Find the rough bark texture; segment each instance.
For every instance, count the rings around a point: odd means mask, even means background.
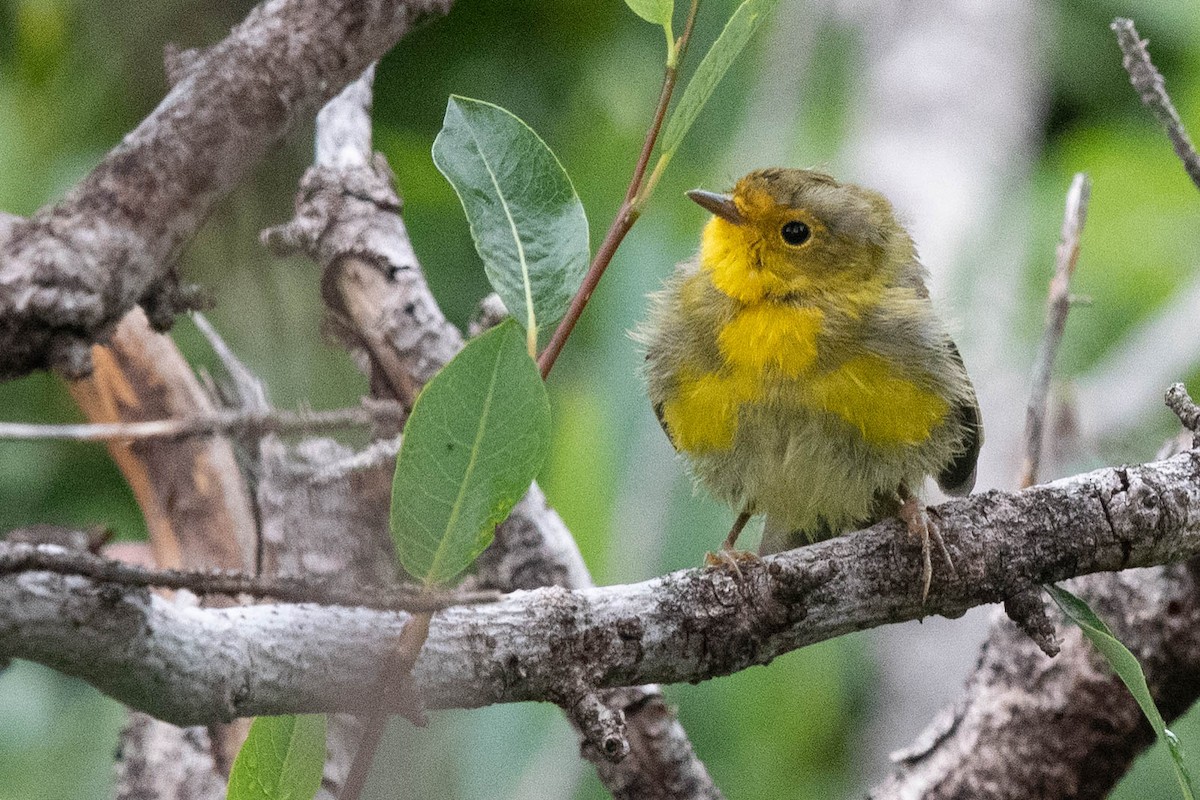
[[[920,602],[920,547],[894,521],[742,566],[740,578],[725,569],[686,570],[637,584],[571,591],[555,587],[515,593],[497,604],[446,609],[435,614],[427,643],[413,671],[414,688],[431,708],[465,707],[524,700],[560,700],[580,687],[611,688],[654,682],[698,681],[771,661],[784,652],[849,632],[930,614],[955,616],[976,605],[997,601],[1031,586],[1095,572],[1174,562],[1200,553],[1200,463],[1192,451],[1165,461],[1095,472],[1014,494],[990,492],[935,509],[957,572],[936,575],[927,605]],[[75,578],[26,573],[0,578],[0,655],[32,659],[81,678],[139,709],[181,724],[221,721],[239,716],[300,711],[360,711],[375,705],[362,678],[380,663],[407,616],[360,609],[275,605],[222,609],[181,608],[154,596]]]
[[[171,267],[176,256],[212,208],[285,133],[317,112],[320,106],[377,59],[419,20],[448,9],[448,0],[268,0],[256,8],[222,42],[179,62],[178,81],[153,113],[136,128],[60,202],[8,227],[0,248],[0,380],[50,367],[76,376],[90,369],[89,344],[106,337],[136,302],[142,304],[155,327],[166,328],[178,308],[190,304]]]
[[[1065,627],[1063,651],[1053,660],[1047,658],[1008,621],[998,617],[961,701],[943,711],[913,746],[892,756],[899,764],[897,771],[871,793],[873,800],[977,798],[981,800],[1027,800],[1034,798],[1094,799],[1105,798],[1153,734],[1132,696],[1075,626]],[[1200,599],[1194,574],[1184,564],[1167,567],[1090,576],[1074,582],[1070,588],[1085,598],[1141,661],[1157,705],[1169,721],[1186,710],[1200,695]]]
[[[179,728],[139,712],[132,712],[121,737],[117,758],[117,775],[116,800],[214,800],[225,796],[224,782],[218,775],[219,770],[211,755],[211,743],[208,730],[201,727]]]
[[[290,448],[272,436],[263,442],[260,452],[261,479],[258,494],[263,536],[263,567],[266,574],[324,579],[344,588],[367,586],[390,587],[397,583],[395,556],[387,525],[394,457],[366,469],[343,469],[339,466],[355,458],[350,449],[329,440],[309,440]],[[327,754],[320,798],[327,800],[339,796],[358,747],[362,722],[351,714],[333,714],[327,724]],[[359,679],[364,687],[372,685],[379,663],[369,665]]]
[[[696,757],[689,739],[656,685],[648,684],[596,693],[593,697],[618,715],[612,722],[625,736],[628,753],[617,761],[596,746],[597,735],[586,736],[582,753],[594,763],[601,780],[617,800],[687,798],[698,800],[723,797],[703,763]],[[556,512],[548,506],[536,483],[497,531],[496,538],[477,563],[477,577],[482,587],[511,591],[552,586],[580,589],[594,586],[574,540]],[[571,716],[578,727],[594,724],[577,712]]]

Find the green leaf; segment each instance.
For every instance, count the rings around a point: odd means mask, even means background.
[[[433,161],[458,194],[489,281],[513,317],[524,324],[535,351],[537,326],[551,324],[563,316],[587,269],[590,251],[587,219],[582,205],[561,163],[538,135],[516,116],[494,104],[452,95],[447,106],[443,126],[433,145]]]
[[[550,437],[549,403],[538,369],[523,347],[520,327],[510,319],[473,340],[430,381],[418,397],[406,425],[394,479],[391,510],[391,528],[402,566],[426,585],[444,583],[467,567],[491,541],[495,528],[527,490],[548,453]]]
[[[674,8],[674,0],[625,0],[626,4],[640,17],[648,22],[665,27],[671,24]]]
[[[688,131],[699,115],[715,88],[763,20],[777,6],[778,0],[745,0],[736,10],[697,68],[678,103],[667,122],[661,142],[662,160],[669,160],[677,149]]]
[[[1063,588],[1053,585],[1046,585],[1046,590],[1070,620],[1080,627],[1084,634],[1104,657],[1128,689],[1159,738],[1165,742],[1170,753],[1182,796],[1187,800],[1194,800],[1194,788],[1187,768],[1181,743],[1176,735],[1168,729],[1152,698],[1142,668],[1134,655],[1116,638],[1108,627],[1084,601]]]
[[[258,717],[252,723],[248,737],[237,755],[231,770],[227,796],[228,800],[312,800],[320,787],[326,750],[326,726],[324,714],[292,716]]]

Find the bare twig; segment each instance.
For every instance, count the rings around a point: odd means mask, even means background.
[[[1165,398],[1165,404],[1176,414],[1184,428],[1196,435],[1200,433],[1200,409],[1190,396],[1182,383],[1176,383],[1169,388]]]
[[[419,695],[414,692],[411,681],[411,672],[429,634],[431,614],[425,613],[411,616],[379,670],[374,693],[380,700],[381,712],[364,718],[358,748],[337,800],[357,800],[366,782],[370,768],[386,727],[389,710],[399,712],[417,726],[423,727],[426,723]]]
[[[197,312],[192,315],[193,322],[208,342],[226,374],[230,386],[218,386],[214,393],[220,396],[227,406],[247,411],[271,412],[272,408],[268,400],[265,384],[236,355],[216,329],[201,312]]]
[[[1024,444],[1024,458],[1018,484],[1021,488],[1032,486],[1037,481],[1044,436],[1044,425],[1053,366],[1061,343],[1071,303],[1070,284],[1078,259],[1082,229],[1085,223],[1090,192],[1090,181],[1085,173],[1076,173],[1067,196],[1066,205],[1056,257],[1055,272],[1050,283],[1045,331],[1034,366],[1030,396],[1027,408]]]
[[[1153,113],[1165,130],[1177,155],[1182,162],[1187,173],[1195,185],[1200,189],[1200,159],[1165,88],[1165,80],[1152,63],[1146,45],[1146,41],[1141,39],[1131,19],[1116,18],[1110,26],[1116,34],[1119,45],[1123,53],[1123,64],[1143,104]]]
[[[47,424],[0,422],[0,439],[32,440],[119,441],[221,434],[260,436],[270,433],[312,432],[386,423],[401,423],[408,412],[397,403],[373,402],[363,406],[321,411],[299,411],[269,410],[265,411],[217,410],[206,416],[202,416],[131,422],[60,424]]]
[[[640,216],[645,198],[640,195],[646,170],[674,90],[678,67],[687,49],[700,0],[692,0],[685,26],[676,45],[676,64],[666,66],[660,97],[648,130],[625,197],[564,317],[559,323],[546,347],[537,359],[543,379],[547,377],[591,296],[621,243]]]
[[[257,598],[272,598],[285,602],[319,604],[417,612],[437,610],[460,603],[491,603],[501,596],[495,591],[431,593],[412,587],[402,587],[392,590],[364,587],[348,588],[295,578],[268,578],[227,571],[193,571],[145,568],[84,553],[18,543],[0,544],[0,575],[37,571],[84,577],[100,582],[138,588],[153,587],[189,591],[197,595],[245,595]]]

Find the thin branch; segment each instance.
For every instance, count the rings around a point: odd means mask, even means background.
[[[1044,438],[1044,424],[1054,363],[1062,340],[1071,303],[1070,284],[1078,259],[1082,229],[1085,223],[1090,192],[1090,180],[1085,173],[1076,173],[1066,198],[1066,206],[1056,253],[1056,267],[1049,289],[1046,326],[1034,367],[1031,391],[1027,409],[1024,442],[1024,457],[1018,484],[1021,489],[1032,486],[1037,480]]]
[[[423,728],[427,723],[419,698],[414,692],[411,683],[411,670],[428,636],[431,617],[429,613],[412,615],[399,635],[376,677],[374,695],[380,699],[379,707],[373,714],[363,718],[359,744],[348,773],[336,800],[358,800],[367,779],[376,752],[384,734],[390,710],[399,712],[415,725]]]
[[[213,393],[219,395],[227,406],[247,411],[269,412],[273,410],[267,398],[266,387],[262,380],[249,369],[233,351],[216,329],[201,312],[195,312],[192,316],[193,322],[208,342],[222,367],[229,385],[225,386],[218,385]]]
[[[67,576],[77,576],[104,583],[133,588],[151,587],[189,591],[199,596],[218,595],[244,595],[256,598],[271,598],[284,602],[372,608],[381,610],[421,612],[437,610],[460,603],[488,603],[497,601],[500,595],[495,591],[433,593],[424,592],[417,587],[399,587],[393,590],[366,586],[351,588],[296,578],[269,578],[228,571],[205,570],[201,571],[150,569],[100,557],[87,553],[21,543],[2,543],[0,547],[0,576],[28,572],[46,572]]]
[[[175,258],[215,205],[292,129],[310,119],[322,105],[422,20],[447,11],[447,0],[264,0],[221,42],[190,58],[176,73],[180,79],[155,110],[58,203],[8,227],[0,249],[0,379],[11,379],[45,367],[77,376],[90,371],[90,343],[105,339],[134,304],[141,304],[157,329],[169,326],[176,312],[194,303],[193,293],[180,286],[172,268]]]
[[[1165,461],[1093,472],[1015,493],[988,492],[934,509],[957,572],[938,573],[924,605],[912,576],[920,574],[920,548],[896,521],[743,565],[741,579],[724,569],[692,569],[637,584],[570,591],[556,587],[512,594],[493,604],[446,608],[434,615],[428,640],[413,670],[414,689],[429,708],[476,707],[493,703],[564,698],[580,685],[603,688],[650,682],[695,682],[768,662],[782,654],[841,634],[937,613],[955,618],[976,605],[1000,601],[1025,587],[1090,573],[1166,563],[1200,555],[1200,456],[1191,451]],[[182,608],[143,591],[98,586],[89,580],[29,572],[0,578],[0,656],[27,658],[82,678],[121,700],[175,723],[193,724],[250,715],[316,711],[358,711],[379,706],[370,681],[408,615],[319,605],[266,605],[221,609]]]
[[[1116,18],[1110,26],[1116,34],[1119,45],[1123,53],[1123,65],[1142,102],[1154,115],[1165,130],[1176,153],[1193,183],[1200,189],[1200,159],[1165,88],[1165,80],[1152,63],[1146,46],[1147,42],[1141,39],[1131,19]]]
[[[1195,434],[1200,434],[1200,408],[1191,398],[1182,383],[1176,383],[1168,389],[1165,399],[1165,404],[1176,414],[1184,428]]]
[[[321,411],[272,411],[218,410],[209,415],[134,422],[51,424],[0,422],[0,439],[30,440],[123,441],[219,434],[252,436],[340,429],[384,423],[401,423],[407,416],[406,410],[397,403],[373,402],[368,405]]]
[[[640,216],[644,198],[639,197],[645,173],[674,90],[678,68],[689,42],[700,0],[692,0],[685,26],[677,44],[678,57],[675,65],[666,67],[660,97],[648,130],[625,197],[564,317],[560,322],[538,360],[539,368],[543,379],[547,378],[560,353],[619,246]]]

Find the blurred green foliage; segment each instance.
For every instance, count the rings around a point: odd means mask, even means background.
[[[456,92],[498,103],[527,121],[558,154],[581,196],[597,242],[619,204],[659,87],[663,37],[617,1],[585,4],[539,0],[460,0],[450,15],[415,32],[382,62],[377,78],[376,141],[398,176],[414,246],[449,317],[462,325],[487,286],[457,199],[429,158],[448,95]],[[1059,0],[1041,5],[1050,87],[1046,132],[1032,181],[1031,227],[1003,234],[1026,237],[1030,262],[1020,296],[1026,325],[1014,333],[1034,349],[1065,190],[1074,171],[1088,170],[1095,184],[1075,290],[1094,297],[1094,306],[1072,312],[1060,367],[1068,376],[1085,370],[1194,273],[1200,243],[1194,232],[1200,201],[1163,137],[1128,85],[1107,23],[1119,13],[1134,16],[1192,132],[1200,134],[1200,13],[1194,3],[1153,0]],[[693,186],[721,187],[738,176],[719,173],[748,106],[769,35],[764,29],[721,84],[594,297],[550,382],[555,442],[541,482],[574,533],[599,583],[634,580],[694,564],[725,533],[731,514],[692,492],[643,399],[636,350],[625,334],[643,314],[645,296],[694,246],[703,215],[680,195]],[[55,200],[147,113],[165,92],[160,53],[166,41],[189,47],[215,42],[251,8],[250,1],[127,0],[103,4],[72,0],[0,0],[0,209],[23,214]],[[845,797],[883,767],[862,762],[864,730],[870,712],[874,671],[867,639],[853,635],[788,655],[769,667],[669,692],[701,755],[730,798]],[[317,269],[307,262],[273,260],[256,244],[259,229],[289,219],[296,183],[311,156],[310,131],[299,131],[222,204],[184,255],[180,272],[211,289],[218,303],[211,320],[284,407],[352,405],[367,387],[342,351],[320,338]],[[427,731],[396,722],[369,791],[377,798],[529,797],[531,786],[552,796],[603,797],[593,770],[578,761],[560,714],[548,706],[522,705],[436,714]],[[97,693],[41,667],[18,662],[0,673],[0,800],[95,798],[107,793],[121,709]],[[0,448],[0,530],[33,522],[107,522],[128,539],[145,535],[136,506],[102,447],[1,443]],[[847,123],[861,48],[856,32],[835,26],[816,0],[784,0],[777,15],[804,15],[820,26],[803,87],[802,114],[787,151],[805,152],[807,165],[834,161]],[[58,379],[42,375],[0,385],[4,419],[61,421],[79,418]],[[1118,792],[1122,798],[1173,798],[1175,783],[1163,754],[1152,750]],[[735,3],[706,0],[695,35],[700,48],[713,40]],[[1173,424],[1164,412],[1122,458],[1147,458]],[[185,319],[173,335],[198,365],[213,361],[193,326]],[[1193,716],[1173,726],[1185,740],[1200,741],[1200,722]]]

